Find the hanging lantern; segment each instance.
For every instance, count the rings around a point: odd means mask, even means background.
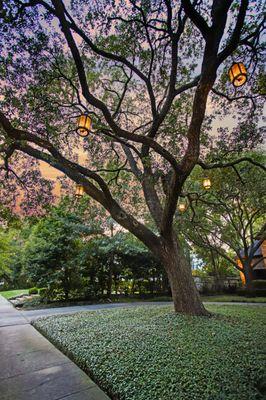
[[[79,198],[83,196],[85,192],[84,189],[85,188],[81,185],[80,184],[76,185],[76,187],[75,196]]]
[[[202,185],[203,184],[204,189],[208,190],[209,189],[211,188],[211,182],[210,178],[206,177],[203,179]]]
[[[229,70],[229,77],[230,81],[235,87],[239,87],[245,84],[247,79],[247,70],[243,63],[239,62],[240,63],[233,63],[230,69]]]
[[[182,213],[186,211],[187,207],[187,205],[185,201],[180,201],[178,205],[178,210]]]
[[[77,126],[76,130],[79,136],[83,137],[87,137],[91,128],[91,123],[92,123],[91,119],[88,115],[84,114],[83,114],[79,116],[77,120]]]

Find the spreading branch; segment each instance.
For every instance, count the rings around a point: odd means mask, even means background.
[[[232,167],[242,162],[248,162],[260,168],[265,172],[266,172],[266,168],[264,165],[249,157],[243,157],[236,160],[229,162],[226,163],[220,162],[212,164],[206,164],[202,161],[199,160],[197,163],[202,169],[207,170],[221,168],[225,168]]]

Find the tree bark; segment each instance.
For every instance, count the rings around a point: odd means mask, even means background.
[[[246,280],[245,286],[247,290],[251,290],[252,288],[252,283],[253,277],[252,268],[250,264],[251,264],[249,260],[244,260],[243,263],[243,270],[245,277],[245,282]]]
[[[70,280],[68,270],[65,266],[64,273],[64,277],[62,282],[63,284],[64,297],[67,302],[69,298],[70,284]]]
[[[135,291],[135,286],[136,284],[135,279],[133,279],[131,291],[131,295],[134,295]]]
[[[164,241],[162,246],[161,259],[166,270],[168,277],[171,289],[175,312],[180,313],[198,316],[206,316],[210,314],[204,307],[197,289],[192,275],[190,266],[182,250],[182,248],[177,238],[172,238]]]
[[[112,254],[109,261],[109,269],[108,273],[107,290],[107,294],[108,298],[111,298],[112,294],[112,290],[113,276],[113,254]]]

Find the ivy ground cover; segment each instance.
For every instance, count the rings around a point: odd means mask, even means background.
[[[259,400],[265,398],[265,357],[266,349],[265,344],[266,306],[231,306],[208,305],[208,309],[213,313],[212,318],[175,315],[171,306],[147,306],[125,309],[106,310],[94,312],[85,312],[64,316],[45,317],[36,321],[33,325],[90,375],[112,399],[127,400]]]

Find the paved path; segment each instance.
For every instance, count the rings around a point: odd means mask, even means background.
[[[36,310],[20,311],[23,317],[29,322],[31,322],[40,317],[52,315],[69,314],[78,312],[83,311],[93,311],[103,309],[110,309],[128,307],[144,306],[153,305],[171,305],[173,302],[136,302],[132,303],[117,303],[99,304],[78,306],[62,307],[42,309]],[[266,303],[256,303],[224,302],[204,302],[205,305],[209,304],[224,305],[231,305],[266,306]]]
[[[17,310],[6,300],[0,295],[0,400],[110,400],[88,376],[30,325],[29,320],[25,318],[21,312]]]
[[[136,302],[132,303],[118,303],[96,304],[90,305],[74,306],[62,307],[52,308],[33,310],[25,310],[20,312],[27,321],[30,322],[40,317],[51,315],[67,314],[76,313],[82,311],[94,311],[104,309],[111,309],[118,308],[131,307],[153,305],[162,305],[173,304],[170,302]]]

